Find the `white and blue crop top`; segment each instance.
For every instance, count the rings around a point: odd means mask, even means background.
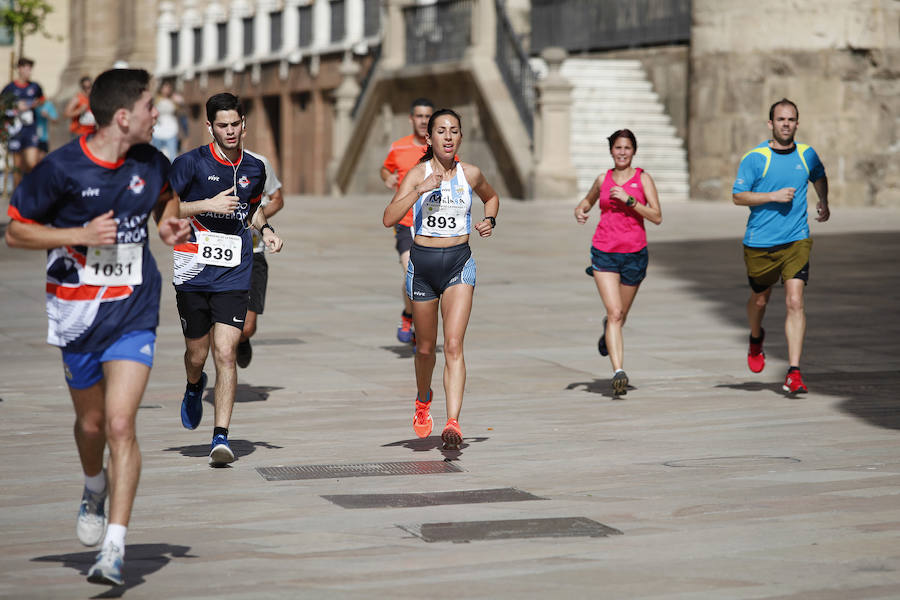
[[[432,237],[455,237],[471,234],[471,215],[472,189],[465,177],[461,163],[456,162],[456,175],[450,181],[441,181],[441,187],[424,193],[417,199],[413,207],[414,225],[414,234]],[[428,178],[433,171],[430,161],[425,164],[424,178]]]

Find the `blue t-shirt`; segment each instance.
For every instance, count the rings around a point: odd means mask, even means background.
[[[40,142],[49,142],[49,122],[58,120],[58,113],[53,102],[47,99],[37,110],[35,115],[38,134]]]
[[[64,246],[48,250],[46,292],[48,320],[48,343],[62,347],[71,352],[92,352],[104,350],[128,331],[154,329],[158,325],[161,278],[148,244],[147,218],[165,189],[170,165],[165,156],[148,144],[134,145],[120,162],[110,163],[93,156],[86,145],[86,137],[81,137],[50,153],[22,181],[13,194],[8,212],[12,219],[60,228],[82,227],[94,218],[112,209],[118,226],[118,244],[140,244],[141,283],[136,285],[88,285],[81,281],[91,266],[90,255],[86,246]]]
[[[240,207],[232,214],[202,213],[191,218],[192,233],[189,243],[177,245],[174,250],[174,271],[173,282],[177,290],[212,292],[249,289],[252,264],[252,242],[249,223],[258,208],[265,185],[265,166],[260,160],[245,152],[236,166],[218,156],[211,144],[194,149],[176,158],[172,165],[170,180],[173,189],[182,202],[192,202],[211,198],[235,185]],[[206,264],[199,261],[196,233],[208,231],[241,237],[241,259],[238,265],[231,267]]]
[[[817,154],[810,146],[798,143],[788,152],[773,150],[766,141],[762,143],[742,157],[732,191],[733,194],[748,191],[766,193],[789,187],[796,189],[791,203],[770,202],[751,207],[743,243],[750,247],[770,247],[809,238],[809,228],[807,220],[807,204],[808,182],[814,182],[825,176],[825,170]]]

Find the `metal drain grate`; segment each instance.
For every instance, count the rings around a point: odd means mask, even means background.
[[[344,508],[351,509],[376,508],[402,508],[462,504],[508,502],[538,500],[547,500],[542,498],[514,488],[499,488],[494,489],[420,493],[376,494],[324,495],[321,497]]]
[[[461,468],[450,462],[440,461],[413,461],[403,462],[308,465],[265,467],[260,467],[256,469],[263,478],[270,481],[341,478],[378,476],[417,475],[463,472]]]
[[[584,517],[571,517],[567,518],[545,518],[445,523],[425,523],[414,526],[397,526],[427,542],[462,542],[503,539],[550,537],[604,537],[612,535],[623,535],[621,531]]]

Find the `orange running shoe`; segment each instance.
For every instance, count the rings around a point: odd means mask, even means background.
[[[430,405],[432,397],[432,390],[428,391],[427,402],[421,402],[417,396],[415,402],[415,410],[413,422],[413,427],[416,434],[419,438],[425,438],[429,436],[433,428],[433,420],[430,414]]]
[[[449,419],[446,424],[441,436],[446,448],[458,448],[462,442],[462,433],[458,421],[455,419]]]

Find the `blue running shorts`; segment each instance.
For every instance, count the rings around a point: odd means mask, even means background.
[[[412,301],[427,301],[439,298],[448,287],[458,284],[467,284],[474,287],[476,280],[476,265],[468,242],[446,248],[434,248],[414,244],[411,249],[406,281],[406,294]]]
[[[592,266],[595,271],[620,273],[620,281],[623,285],[636,286],[640,284],[646,276],[646,271],[648,264],[648,252],[646,247],[637,252],[629,253],[623,253],[605,252],[592,247],[591,252]]]
[[[95,384],[103,378],[102,363],[115,360],[125,360],[140,363],[152,368],[156,337],[155,330],[138,330],[125,333],[105,350],[99,351],[80,353],[62,351],[63,363],[67,385],[74,389],[86,389]]]

